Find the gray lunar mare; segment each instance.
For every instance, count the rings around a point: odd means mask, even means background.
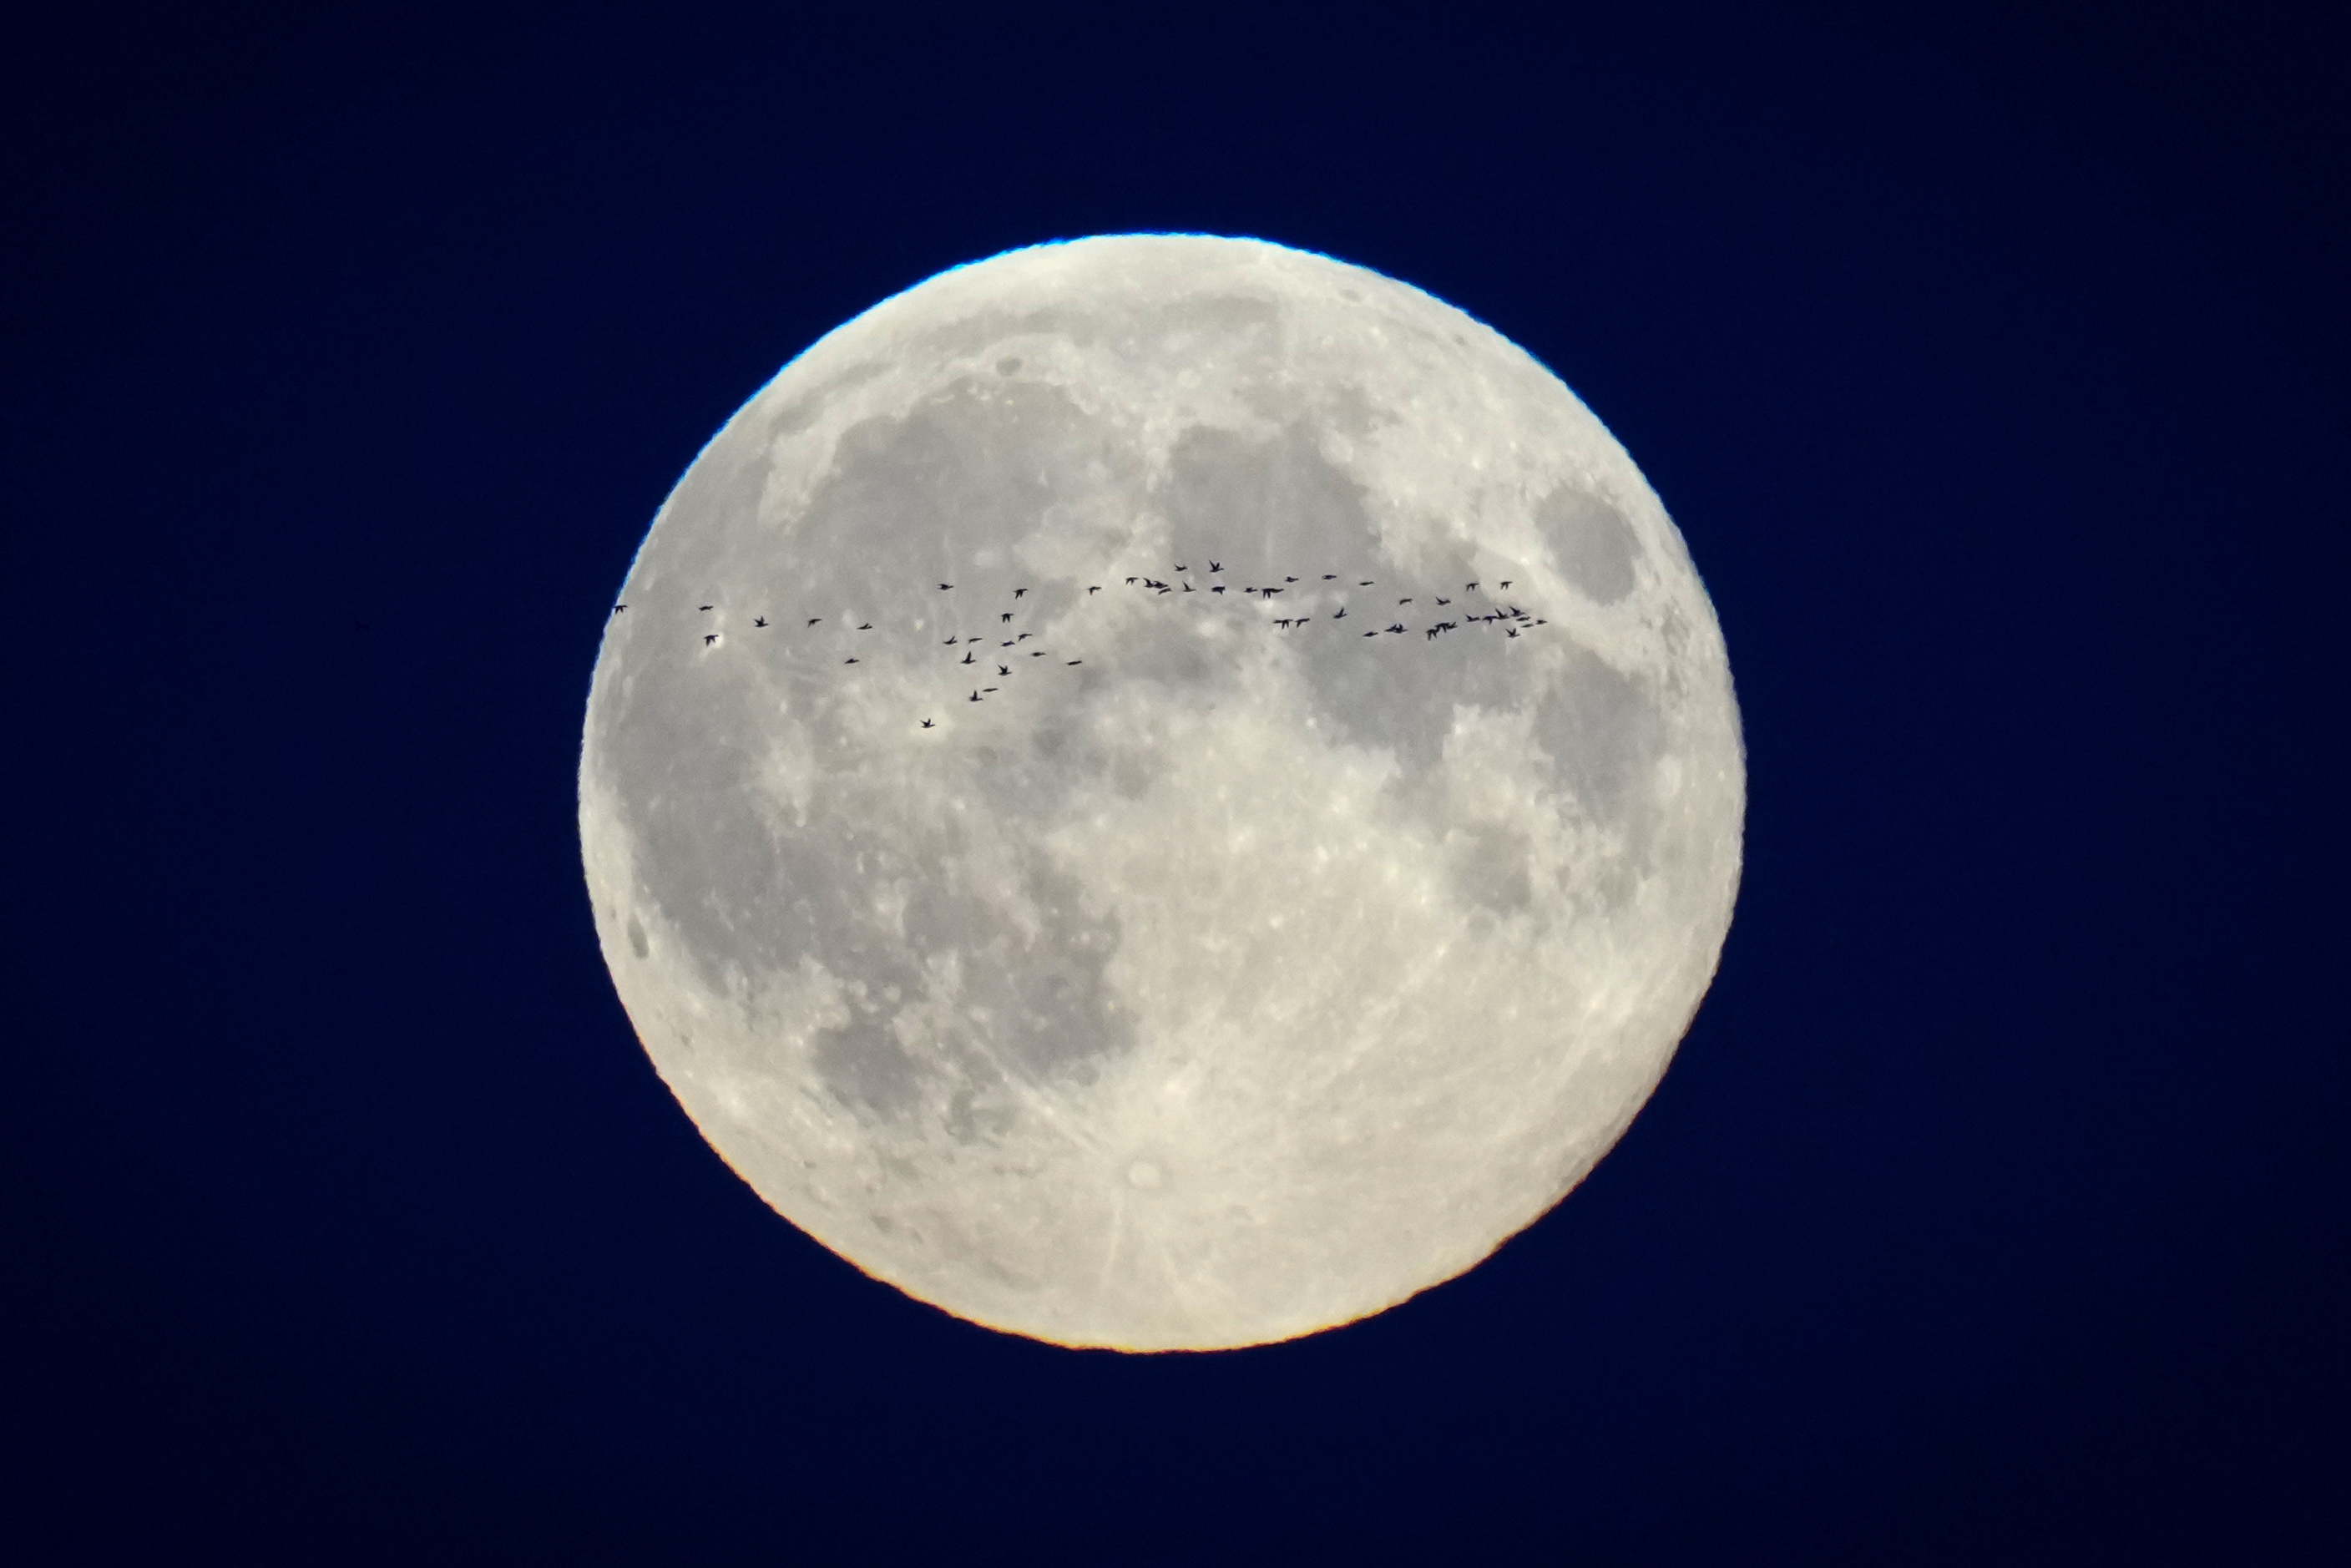
[[[1555,1203],[1613,1144],[1656,1085],[1713,974],[1740,872],[1744,778],[1737,714],[1719,626],[1676,528],[1620,445],[1558,380],[1489,328],[1379,274],[1255,241],[1124,235],[1021,251],[937,277],[831,332],[752,398],[701,454],[661,511],[632,570],[595,668],[579,782],[586,873],[604,955],[644,1047],[700,1130],[769,1205],[858,1267],[960,1317],[1063,1343],[1167,1350],[1271,1342],[1366,1315],[1468,1268]]]

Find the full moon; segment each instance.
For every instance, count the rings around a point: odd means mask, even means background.
[[[1468,1270],[1558,1202],[1614,1143],[1659,1081],[1714,972],[1740,874],[1745,777],[1739,721],[1719,626],[1677,530],[1625,450],[1558,378],[1496,331],[1426,294],[1364,268],[1251,239],[1123,235],[1026,249],[946,272],[872,308],[796,358],[709,442],[655,517],[607,625],[585,719],[579,813],[593,917],[616,988],[654,1066],[715,1150],[778,1213],[864,1271],[963,1319],[1069,1346],[1204,1350],[1280,1341],[1364,1317]]]

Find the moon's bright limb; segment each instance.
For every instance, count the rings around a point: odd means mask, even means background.
[[[1713,973],[1739,873],[1745,779],[1737,716],[1719,628],[1677,532],[1623,448],[1556,378],[1488,327],[1379,274],[1256,241],[1113,236],[1016,252],[939,276],[873,308],[812,346],[730,420],[677,485],[636,559],[596,666],[580,778],[585,866],[604,954],[645,1048],[703,1134],[771,1206],[859,1267],[961,1317],[1066,1344],[1206,1349],[1283,1339],[1366,1315],[1468,1269],[1561,1198],[1612,1145],[1656,1084]]]

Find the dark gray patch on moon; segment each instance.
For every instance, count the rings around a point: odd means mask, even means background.
[[[1424,771],[1440,757],[1458,704],[1506,705],[1514,679],[1498,662],[1511,652],[1495,628],[1458,629],[1429,641],[1425,629],[1440,618],[1460,621],[1478,605],[1436,608],[1433,598],[1450,585],[1476,578],[1466,555],[1400,579],[1383,557],[1361,485],[1325,457],[1312,426],[1301,423],[1264,439],[1203,426],[1188,432],[1176,444],[1162,500],[1182,550],[1228,559],[1227,603],[1277,636],[1276,617],[1311,612],[1313,630],[1283,644],[1300,664],[1320,714],[1353,745],[1391,749],[1410,771]],[[1247,586],[1283,587],[1283,596],[1268,603],[1242,594]],[[1406,589],[1415,590],[1413,607],[1396,603]],[[1401,634],[1379,631],[1400,622],[1407,627]],[[1347,620],[1332,619],[1343,605]]]
[[[1177,549],[1230,559],[1237,588],[1277,580],[1286,570],[1301,574],[1358,569],[1376,559],[1377,539],[1365,510],[1364,487],[1327,460],[1311,428],[1295,424],[1272,438],[1256,439],[1228,430],[1197,425],[1176,443],[1162,498]]]
[[[1586,650],[1574,648],[1565,675],[1554,683],[1537,705],[1535,734],[1558,772],[1597,824],[1625,830],[1629,838],[1643,841],[1654,803],[1636,789],[1662,754],[1666,737],[1663,718],[1638,684]]]
[[[1532,901],[1532,884],[1530,872],[1531,844],[1525,833],[1492,825],[1480,825],[1460,830],[1449,864],[1454,893],[1465,902],[1505,917],[1524,912]]]
[[[1535,518],[1568,579],[1598,604],[1612,604],[1623,599],[1635,585],[1635,563],[1640,553],[1638,541],[1629,523],[1614,507],[1601,497],[1573,486],[1563,486],[1551,494],[1538,507]]]
[[[811,602],[856,604],[862,613],[935,610],[917,575],[925,570],[963,576],[977,550],[1018,540],[1035,531],[1052,505],[1090,493],[1134,461],[1060,390],[1029,382],[965,380],[901,416],[875,416],[843,434],[831,467],[791,535],[790,565]]]
[[[903,1115],[919,1103],[921,1073],[915,1061],[891,1035],[885,1021],[862,1009],[851,1023],[820,1032],[811,1053],[820,1076],[829,1092],[845,1104],[887,1117]]]
[[[1522,699],[1524,676],[1508,667],[1512,659],[1530,655],[1531,643],[1510,639],[1499,624],[1473,624],[1469,618],[1492,607],[1459,586],[1477,575],[1467,559],[1455,559],[1406,580],[1379,568],[1374,588],[1362,589],[1350,580],[1332,599],[1347,606],[1347,619],[1331,622],[1329,607],[1321,611],[1311,630],[1325,634],[1296,637],[1289,643],[1313,694],[1316,706],[1351,744],[1390,750],[1408,777],[1420,775],[1439,763],[1460,706],[1505,711]],[[1433,601],[1449,586],[1456,604],[1437,608]],[[1443,620],[1456,627],[1431,639],[1426,631]],[[1406,595],[1416,600],[1409,607],[1396,601]]]

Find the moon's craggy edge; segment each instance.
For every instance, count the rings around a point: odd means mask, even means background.
[[[649,1051],[711,1141],[775,1207],[862,1266],[964,1316],[1064,1342],[1155,1347],[1253,1343],[1362,1315],[1460,1270],[1554,1202],[1611,1144],[1654,1085],[1713,970],[1737,878],[1744,774],[1720,634],[1675,529],[1622,450],[1558,382],[1487,328],[1377,275],[1269,246],[1168,236],[1081,242],[960,269],[875,308],[797,360],[715,439],[671,497],[637,560],[596,673],[581,770],[582,841],[606,956]],[[1330,612],[1508,579],[1552,635],[1363,639]],[[1277,634],[1269,604],[1134,591],[1123,577],[1217,557],[1236,581],[1299,575],[1283,604],[1319,624]],[[1008,613],[1054,653],[973,706],[946,642]]]

